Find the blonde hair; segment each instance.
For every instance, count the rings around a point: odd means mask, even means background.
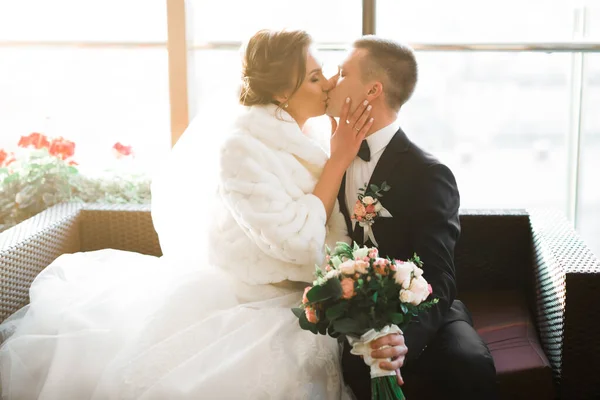
[[[239,102],[244,106],[275,104],[282,106],[274,97],[290,89],[292,95],[297,91],[304,81],[306,70],[306,52],[312,41],[309,34],[301,30],[282,31],[266,30],[261,30],[250,38],[244,49],[242,64],[242,86],[239,97]]]

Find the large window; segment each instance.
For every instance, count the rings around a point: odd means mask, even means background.
[[[168,55],[167,50],[166,7],[164,1],[128,0],[114,0],[98,2],[71,0],[21,0],[0,2],[0,147],[15,146],[20,135],[39,132],[52,136],[61,136],[76,142],[76,158],[83,168],[104,166],[112,160],[112,146],[117,142],[133,146],[139,166],[150,169],[153,160],[167,152],[170,144],[169,125]]]
[[[594,177],[600,158],[600,32],[600,4],[595,0],[572,1],[518,0],[490,1],[468,0],[377,1],[347,0],[255,0],[115,0],[94,1],[64,0],[0,1],[0,147],[15,146],[19,136],[36,131],[77,141],[77,157],[92,168],[105,167],[115,141],[134,147],[137,166],[150,172],[192,119],[209,146],[220,141],[219,128],[227,124],[237,100],[240,71],[239,45],[260,28],[302,28],[312,34],[326,68],[341,62],[351,42],[374,25],[377,34],[414,45],[420,67],[420,81],[414,96],[401,113],[402,126],[413,140],[448,164],[456,174],[464,208],[551,206],[564,212],[595,251],[600,255],[600,187]],[[327,135],[328,123],[323,117],[312,125]]]
[[[588,241],[596,255],[600,255],[600,180],[597,175],[600,170],[600,62],[600,54],[587,55],[587,74],[584,82],[582,116],[581,154],[577,224],[578,229],[584,238]]]
[[[566,202],[566,178],[567,164],[565,146],[569,115],[568,76],[570,57],[564,54],[504,53],[434,53],[418,53],[420,68],[420,80],[414,96],[400,114],[404,129],[413,140],[448,164],[455,173],[461,192],[462,206],[472,208],[553,206],[564,209]]]

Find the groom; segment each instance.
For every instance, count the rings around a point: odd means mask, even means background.
[[[332,89],[329,93],[328,114],[338,118],[344,100],[349,96],[356,105],[366,98],[373,107],[371,114],[375,121],[357,157],[347,170],[338,198],[353,240],[359,244],[374,245],[364,232],[363,228],[350,219],[360,190],[368,183],[381,187],[384,181],[392,188],[379,200],[392,216],[376,218],[372,229],[381,256],[405,260],[417,252],[424,264],[424,278],[433,286],[433,296],[439,299],[439,303],[413,320],[404,332],[404,339],[408,352],[403,362],[402,374],[406,382],[405,391],[421,399],[424,393],[421,388],[436,388],[440,392],[430,394],[436,398],[477,399],[496,399],[496,376],[494,363],[487,347],[472,326],[470,314],[463,303],[456,299],[456,280],[453,260],[455,246],[460,234],[459,213],[459,194],[453,174],[446,166],[411,142],[401,128],[397,120],[400,109],[411,97],[417,83],[417,62],[411,49],[400,44],[373,36],[365,36],[354,43],[351,52],[340,68],[339,74],[332,79]],[[370,382],[369,369],[360,358],[350,354],[347,345],[343,357],[344,378],[359,400],[370,398]],[[423,384],[415,387],[417,381]]]

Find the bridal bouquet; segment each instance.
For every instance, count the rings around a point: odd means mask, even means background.
[[[371,358],[370,342],[392,333],[397,333],[408,324],[413,316],[437,303],[437,299],[426,301],[432,291],[431,287],[423,277],[422,263],[416,253],[410,260],[402,261],[379,257],[377,248],[360,247],[356,244],[352,247],[345,243],[339,242],[333,252],[327,248],[327,261],[324,271],[317,266],[316,271],[316,280],[305,290],[301,306],[292,310],[299,319],[300,327],[315,334],[327,334],[335,338],[345,337],[352,347],[351,354],[362,355],[366,364],[370,366],[371,375],[372,399],[405,399],[402,391],[396,380],[395,372],[379,369],[379,360]]]

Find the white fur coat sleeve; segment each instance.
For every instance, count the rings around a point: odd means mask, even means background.
[[[221,166],[221,195],[235,220],[258,247],[269,256],[288,263],[303,265],[313,265],[322,261],[326,232],[326,211],[321,200],[302,187],[302,166],[294,156],[285,152],[275,152],[261,141],[251,136],[235,136],[229,140],[223,148]]]

